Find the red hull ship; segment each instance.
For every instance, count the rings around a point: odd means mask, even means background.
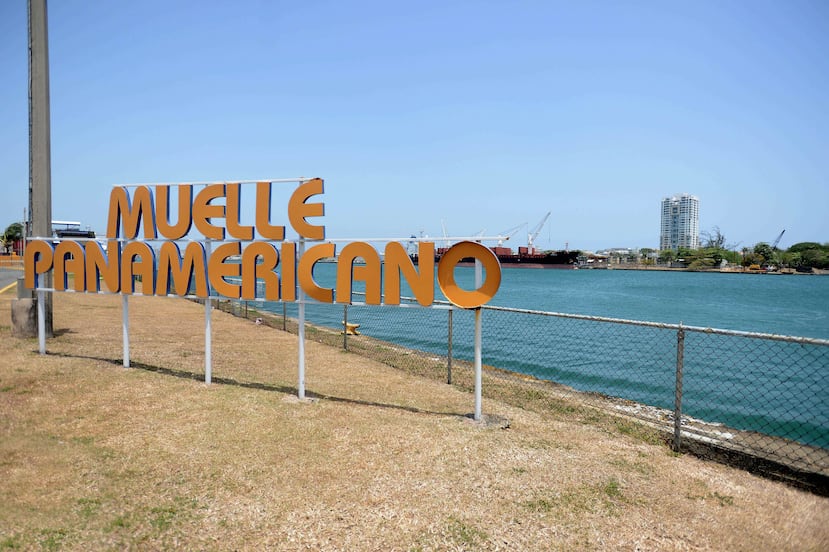
[[[517,254],[511,248],[501,247],[492,247],[491,249],[495,254],[503,268],[530,268],[553,269],[577,269],[579,251],[560,250],[556,251],[531,251],[526,247],[519,247]],[[435,262],[439,261],[441,256],[446,252],[448,248],[437,248],[435,254]],[[461,259],[458,266],[474,265],[474,259]],[[411,259],[417,264],[418,254],[411,254]]]

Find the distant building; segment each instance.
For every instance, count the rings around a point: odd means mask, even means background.
[[[662,202],[660,241],[660,250],[676,250],[680,247],[684,248],[695,249],[699,248],[699,201],[697,197],[687,194],[682,194],[664,198]]]

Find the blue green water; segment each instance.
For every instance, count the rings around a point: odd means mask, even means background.
[[[503,306],[669,323],[829,339],[829,276],[609,270],[585,270],[577,271],[504,269],[502,285],[492,304]]]
[[[541,270],[504,268],[501,287],[491,304],[505,307],[756,332],[829,339],[829,276],[767,275],[607,270]],[[733,427],[785,437],[829,449],[829,347],[687,332],[685,338],[683,394],[683,414]],[[674,330],[486,310],[483,314],[483,364],[532,375],[589,392],[597,392],[673,410],[678,333]],[[360,323],[364,334],[420,350],[446,356],[448,312],[444,309],[350,306],[348,320]],[[473,359],[473,314],[468,311],[453,311],[453,357],[468,360]],[[343,306],[311,304],[307,310],[308,321],[333,327],[341,325]],[[314,275],[322,285],[333,286],[335,265],[318,265]],[[456,268],[456,278],[463,288],[472,289],[474,268]],[[288,315],[296,316],[296,305],[288,305]],[[269,306],[280,313],[281,305]]]

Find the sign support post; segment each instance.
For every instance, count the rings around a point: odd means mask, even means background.
[[[301,401],[305,399],[305,301],[305,293],[299,285],[298,296],[298,397]],[[299,238],[298,252],[301,259],[305,251],[305,238]]]
[[[475,310],[474,331],[474,368],[475,372],[474,391],[475,395],[474,418],[475,421],[480,421],[482,417],[482,309],[478,306]],[[480,261],[476,259],[475,266],[475,287],[480,289],[482,280],[482,265]]]
[[[480,421],[482,417],[482,324],[482,309],[479,307],[475,309],[474,363],[475,377],[474,385],[475,391],[475,400],[474,421]]]
[[[46,292],[42,290],[37,290],[37,316],[38,330],[39,352],[41,355],[46,354],[46,298],[45,300]]]
[[[212,322],[211,318],[212,302],[210,293],[211,287],[208,280],[207,289],[207,296],[204,303],[205,307],[205,384],[211,384],[212,378]],[[205,243],[205,248],[208,259],[210,257],[212,250],[211,242],[208,238]]]
[[[128,294],[122,294],[122,321],[123,343],[123,368],[130,368],[130,351],[129,328],[129,311]]]

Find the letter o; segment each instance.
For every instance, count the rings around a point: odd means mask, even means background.
[[[491,300],[499,288],[501,281],[501,267],[496,255],[488,248],[476,242],[464,241],[453,245],[440,259],[438,266],[438,282],[442,292],[452,304],[460,308],[471,309],[477,308]],[[484,282],[479,289],[469,291],[460,288],[455,281],[454,268],[461,260],[468,257],[472,257],[481,262],[486,273]]]

